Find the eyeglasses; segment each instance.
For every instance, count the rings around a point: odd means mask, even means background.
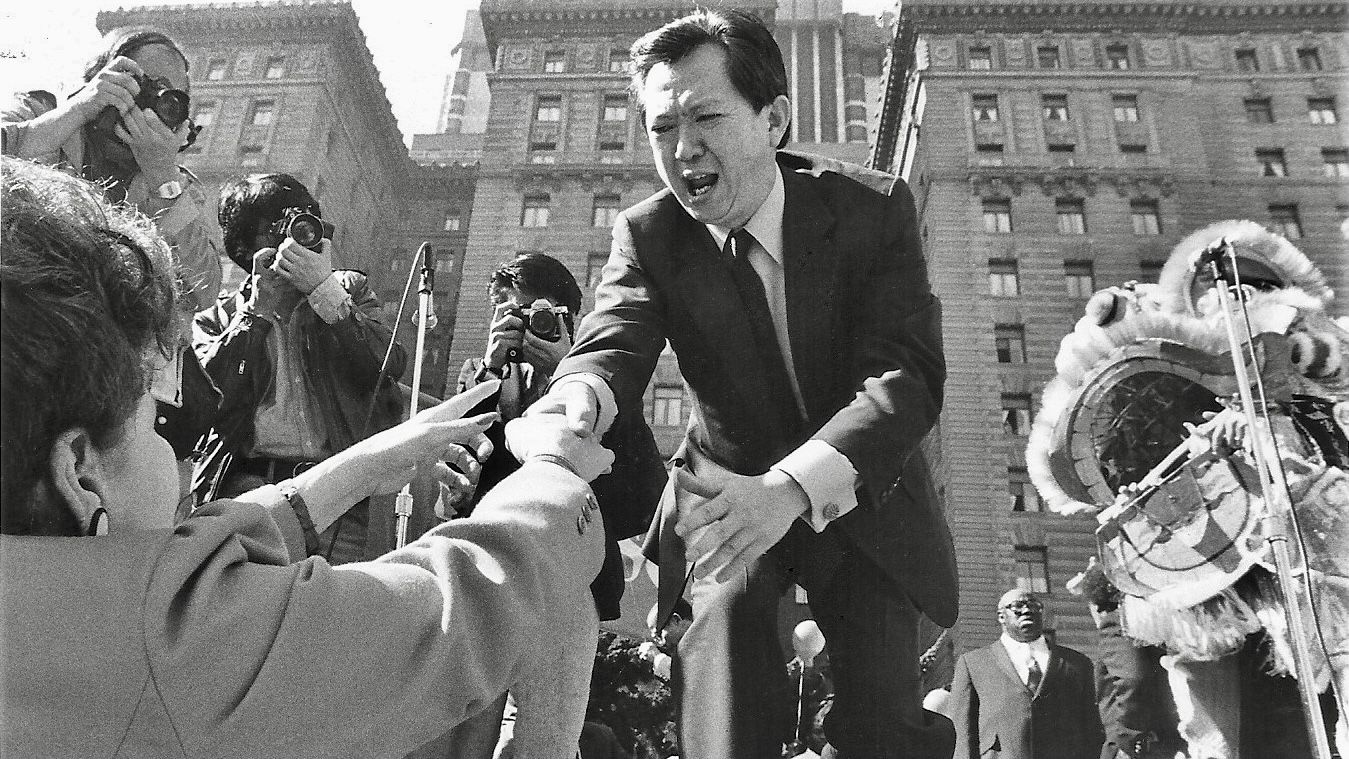
[[[1040,610],[1044,607],[1039,601],[1019,601],[1000,607],[1004,610],[1017,612],[1026,611]]]

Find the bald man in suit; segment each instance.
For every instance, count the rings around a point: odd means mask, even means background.
[[[956,759],[991,757],[1002,759],[1097,759],[1105,738],[1096,705],[1092,660],[1073,649],[1048,642],[1044,635],[1043,603],[1030,592],[1017,589],[1006,592],[999,601],[997,616],[1004,633],[997,642],[962,655],[957,662],[949,703],[956,729]]]

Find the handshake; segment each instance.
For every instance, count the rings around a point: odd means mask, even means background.
[[[547,460],[566,468],[587,482],[609,471],[615,455],[601,445],[599,436],[579,436],[570,428],[564,415],[549,413],[528,415],[509,421],[504,429],[508,449],[521,462],[537,459]]]

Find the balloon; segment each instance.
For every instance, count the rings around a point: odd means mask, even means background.
[[[793,648],[797,656],[806,664],[812,663],[814,659],[823,649],[825,645],[825,639],[817,624],[814,620],[804,620],[794,628],[792,639]]]

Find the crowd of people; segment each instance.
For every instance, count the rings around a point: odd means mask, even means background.
[[[455,395],[405,419],[410,388],[399,383],[408,360],[364,274],[347,268],[311,191],[290,174],[251,174],[224,183],[214,217],[202,185],[176,158],[194,139],[187,58],[166,34],[142,28],[112,31],[70,98],[30,90],[3,112],[2,384],[3,410],[0,612],[4,752],[14,756],[496,757],[624,757],[630,749],[586,710],[599,621],[617,618],[625,580],[618,541],[640,535],[659,572],[659,598],[637,656],[673,694],[680,756],[691,759],[982,757],[1139,759],[1185,748],[1181,731],[1112,732],[1121,662],[1145,655],[1149,641],[1124,638],[1101,610],[1102,639],[1117,643],[1102,665],[1046,636],[1043,600],[1017,589],[998,601],[1001,640],[960,656],[948,691],[925,692],[921,619],[953,626],[959,595],[953,544],[920,446],[941,412],[945,376],[939,304],[930,287],[913,196],[901,178],[786,149],[793,111],[783,57],[768,27],[750,13],[704,10],[660,26],[633,44],[633,88],[664,190],[621,213],[591,311],[582,319],[583,291],[561,261],[533,252],[503,263],[486,285],[492,317],[481,356],[464,363]],[[667,466],[643,417],[642,395],[667,344],[676,356],[695,405],[684,439]],[[795,660],[779,646],[779,598],[793,585],[806,589],[814,620],[798,630]],[[397,546],[383,515],[388,497],[411,483],[418,494],[412,542]],[[248,275],[235,292],[220,293],[220,253]],[[1216,445],[1235,447],[1218,419],[1205,427]]]

